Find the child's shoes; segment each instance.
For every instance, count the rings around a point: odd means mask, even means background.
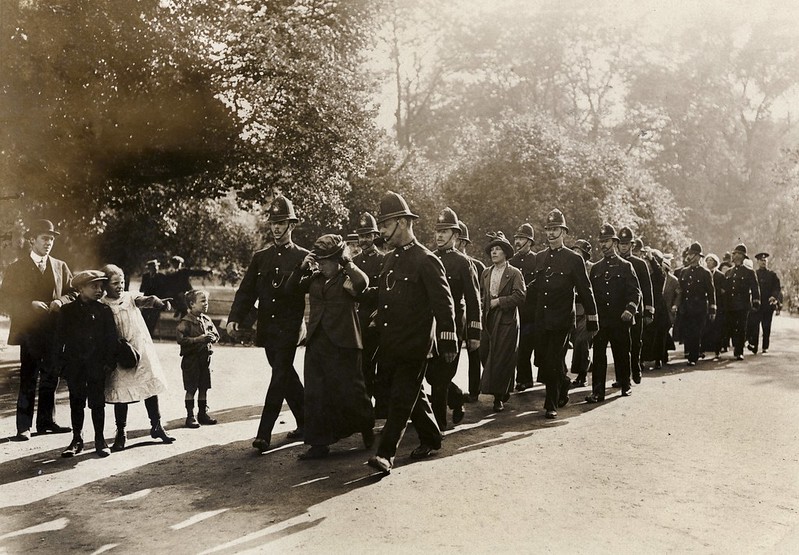
[[[185,427],[195,429],[200,427],[200,425],[194,415],[192,414],[193,415],[188,415],[185,422]]]
[[[79,436],[74,436],[71,442],[67,448],[60,455],[65,458],[69,458],[73,457],[79,453],[82,452],[84,445],[83,439]]]

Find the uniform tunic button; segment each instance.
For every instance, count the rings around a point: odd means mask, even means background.
[[[384,305],[384,308],[388,308],[388,305]]]
[[[384,323],[384,327],[388,326],[388,323]]]

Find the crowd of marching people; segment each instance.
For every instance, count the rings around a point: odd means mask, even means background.
[[[300,459],[323,459],[338,440],[359,433],[367,450],[378,444],[367,464],[388,475],[409,420],[421,441],[409,456],[423,459],[441,448],[444,430],[463,421],[468,404],[490,395],[493,413],[503,411],[511,396],[541,383],[545,385],[544,415],[551,420],[570,402],[569,389],[592,385],[586,403],[600,403],[615,389],[628,398],[647,370],[663,368],[678,343],[682,343],[688,367],[731,351],[733,360],[742,360],[746,352],[768,352],[772,318],[783,303],[779,279],[768,267],[769,253],[758,252],[754,269],[745,244],[739,244],[721,258],[694,242],[677,257],[642,242],[629,227],[600,226],[596,240],[570,239],[566,216],[556,208],[546,216],[542,249],[537,247],[533,225],[523,222],[510,239],[501,231],[487,233],[487,266],[469,254],[469,228],[450,207],[441,210],[435,224],[435,250],[429,250],[417,240],[413,227],[417,217],[400,194],[389,192],[381,199],[377,216],[364,212],[352,237],[324,234],[307,250],[291,238],[298,220],[291,201],[278,195],[269,208],[270,244],[255,253],[236,291],[225,330],[232,338],[244,332],[256,313],[255,346],[263,347],[272,373],[252,448],[263,453],[271,448],[273,429],[285,400],[298,426],[287,435],[308,445]],[[127,291],[124,271],[113,264],[72,275],[66,263],[49,255],[58,232],[49,220],[38,220],[29,226],[30,254],[9,265],[0,288],[4,309],[11,317],[9,344],[20,345],[20,390],[17,405],[17,441],[30,440],[37,392],[36,432],[73,434],[62,456],[71,457],[83,450],[84,407],[89,404],[98,456],[125,449],[128,405],[142,400],[151,422],[150,436],[170,444],[173,440],[162,426],[158,398],[166,388],[163,371],[151,339],[159,312],[175,309],[188,428],[217,423],[208,410],[211,354],[221,335],[208,315],[208,292],[191,288],[189,277],[208,272],[185,269],[181,257],[174,257],[168,292],[155,260],[149,262],[138,294]],[[68,381],[71,428],[55,422],[55,390],[60,377]],[[468,359],[468,389],[463,391],[453,382],[462,352]],[[110,448],[104,434],[106,404],[113,404],[116,433]],[[293,363],[305,321],[304,381]],[[608,346],[611,352],[615,379],[607,388]],[[374,419],[385,419],[377,441]]]

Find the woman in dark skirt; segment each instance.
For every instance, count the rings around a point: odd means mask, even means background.
[[[373,444],[374,413],[361,370],[362,343],[360,326],[356,310],[358,296],[368,287],[368,278],[350,259],[341,236],[328,234],[318,238],[313,249],[289,279],[288,287],[309,293],[310,313],[309,317],[304,368],[305,402],[305,419],[304,440],[311,448],[301,455],[300,459],[318,459],[328,455],[330,445],[359,431],[367,448]]]

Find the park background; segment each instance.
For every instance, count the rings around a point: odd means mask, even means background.
[[[362,211],[376,212],[380,196],[389,189],[402,193],[421,217],[417,234],[429,245],[437,211],[450,205],[471,228],[474,255],[481,256],[487,230],[511,233],[526,220],[540,233],[545,215],[555,206],[565,213],[571,237],[594,239],[602,221],[629,226],[650,245],[677,254],[694,239],[719,256],[742,241],[754,252],[769,251],[790,300],[799,293],[799,135],[795,115],[799,100],[799,3],[768,1],[655,2],[508,0],[130,0],[1,0],[0,5],[0,223],[0,271],[20,254],[25,223],[35,218],[51,218],[62,232],[53,253],[78,270],[113,261],[135,276],[147,259],[181,254],[189,266],[213,268],[215,283],[235,285],[255,249],[265,244],[267,206],[277,192],[292,198],[301,220],[294,238],[306,247],[323,232],[352,233]]]

